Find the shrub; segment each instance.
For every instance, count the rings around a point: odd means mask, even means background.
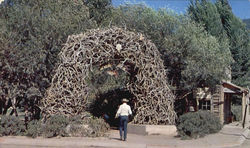
[[[91,118],[86,119],[82,122],[85,122],[82,124],[88,125],[88,129],[90,130],[86,130],[86,132],[85,136],[92,137],[96,137],[105,136],[105,134],[109,129],[109,127],[110,129],[109,124],[108,124],[103,120],[105,119],[93,117]]]
[[[182,139],[195,138],[203,137],[204,136],[208,134],[215,133],[221,130],[222,126],[219,120],[216,116],[211,113],[207,111],[199,111],[197,112],[193,112],[187,113],[181,116],[180,117],[177,123],[177,131],[179,135],[180,135]]]
[[[49,138],[57,136],[61,136],[66,137],[64,136],[83,137],[81,136],[90,137],[96,137],[105,136],[105,133],[109,130],[109,126],[104,120],[100,118],[90,117],[86,118],[83,120],[78,116],[73,117],[69,118],[65,116],[61,115],[51,116],[46,122],[43,126],[40,121],[35,121],[37,120],[31,121],[28,125],[28,129],[26,133],[26,137],[27,136],[35,138],[42,135],[47,138]]]
[[[14,116],[0,116],[0,136],[10,136],[8,135],[15,136],[24,135],[25,131],[25,126],[24,122],[19,119],[18,117]]]
[[[34,121],[30,121],[28,124],[27,129],[26,136],[30,137],[35,138],[42,135],[42,127],[41,122],[37,120],[32,120]]]
[[[77,116],[70,117],[69,120],[70,124],[83,124],[83,120],[82,120],[81,116],[77,115]]]
[[[241,121],[242,117],[242,109],[241,105],[232,105],[231,111],[232,111],[234,118],[234,120],[239,121]]]
[[[67,131],[66,133],[66,128],[69,123],[69,118],[65,117],[67,116],[60,115],[57,115],[50,117],[46,122],[44,126],[42,127],[43,135],[44,137],[49,138],[57,136],[61,136],[63,137],[68,136]]]
[[[105,136],[105,133],[109,130],[109,126],[103,119],[94,117],[89,117],[82,120],[81,124],[72,123],[66,127],[67,131],[67,132],[70,136],[85,137],[96,137]]]

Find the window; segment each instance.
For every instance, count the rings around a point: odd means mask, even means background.
[[[211,106],[210,100],[199,100],[199,109],[204,110],[210,110],[211,109],[210,105]]]

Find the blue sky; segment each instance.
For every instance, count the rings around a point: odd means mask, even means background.
[[[133,4],[136,3],[145,3],[146,5],[155,9],[162,8],[169,8],[180,14],[181,13],[185,13],[187,8],[189,4],[189,0],[112,0],[114,6],[118,6],[122,4],[128,3],[128,2]],[[229,0],[229,2],[232,8],[234,14],[238,17],[242,19],[245,19],[250,18],[250,0]],[[212,0],[214,1],[216,0]]]

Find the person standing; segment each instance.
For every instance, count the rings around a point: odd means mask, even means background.
[[[120,118],[119,127],[120,136],[120,140],[122,140],[122,137],[123,134],[122,133],[124,129],[124,134],[123,138],[124,138],[123,140],[126,141],[127,137],[127,132],[128,116],[131,115],[132,115],[131,107],[126,103],[129,102],[125,97],[124,99],[123,97],[122,102],[124,104],[120,105],[115,117],[118,118],[118,117]]]

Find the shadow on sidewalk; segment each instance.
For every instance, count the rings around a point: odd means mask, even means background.
[[[115,138],[111,137],[108,139],[112,140],[123,141],[119,138]]]

